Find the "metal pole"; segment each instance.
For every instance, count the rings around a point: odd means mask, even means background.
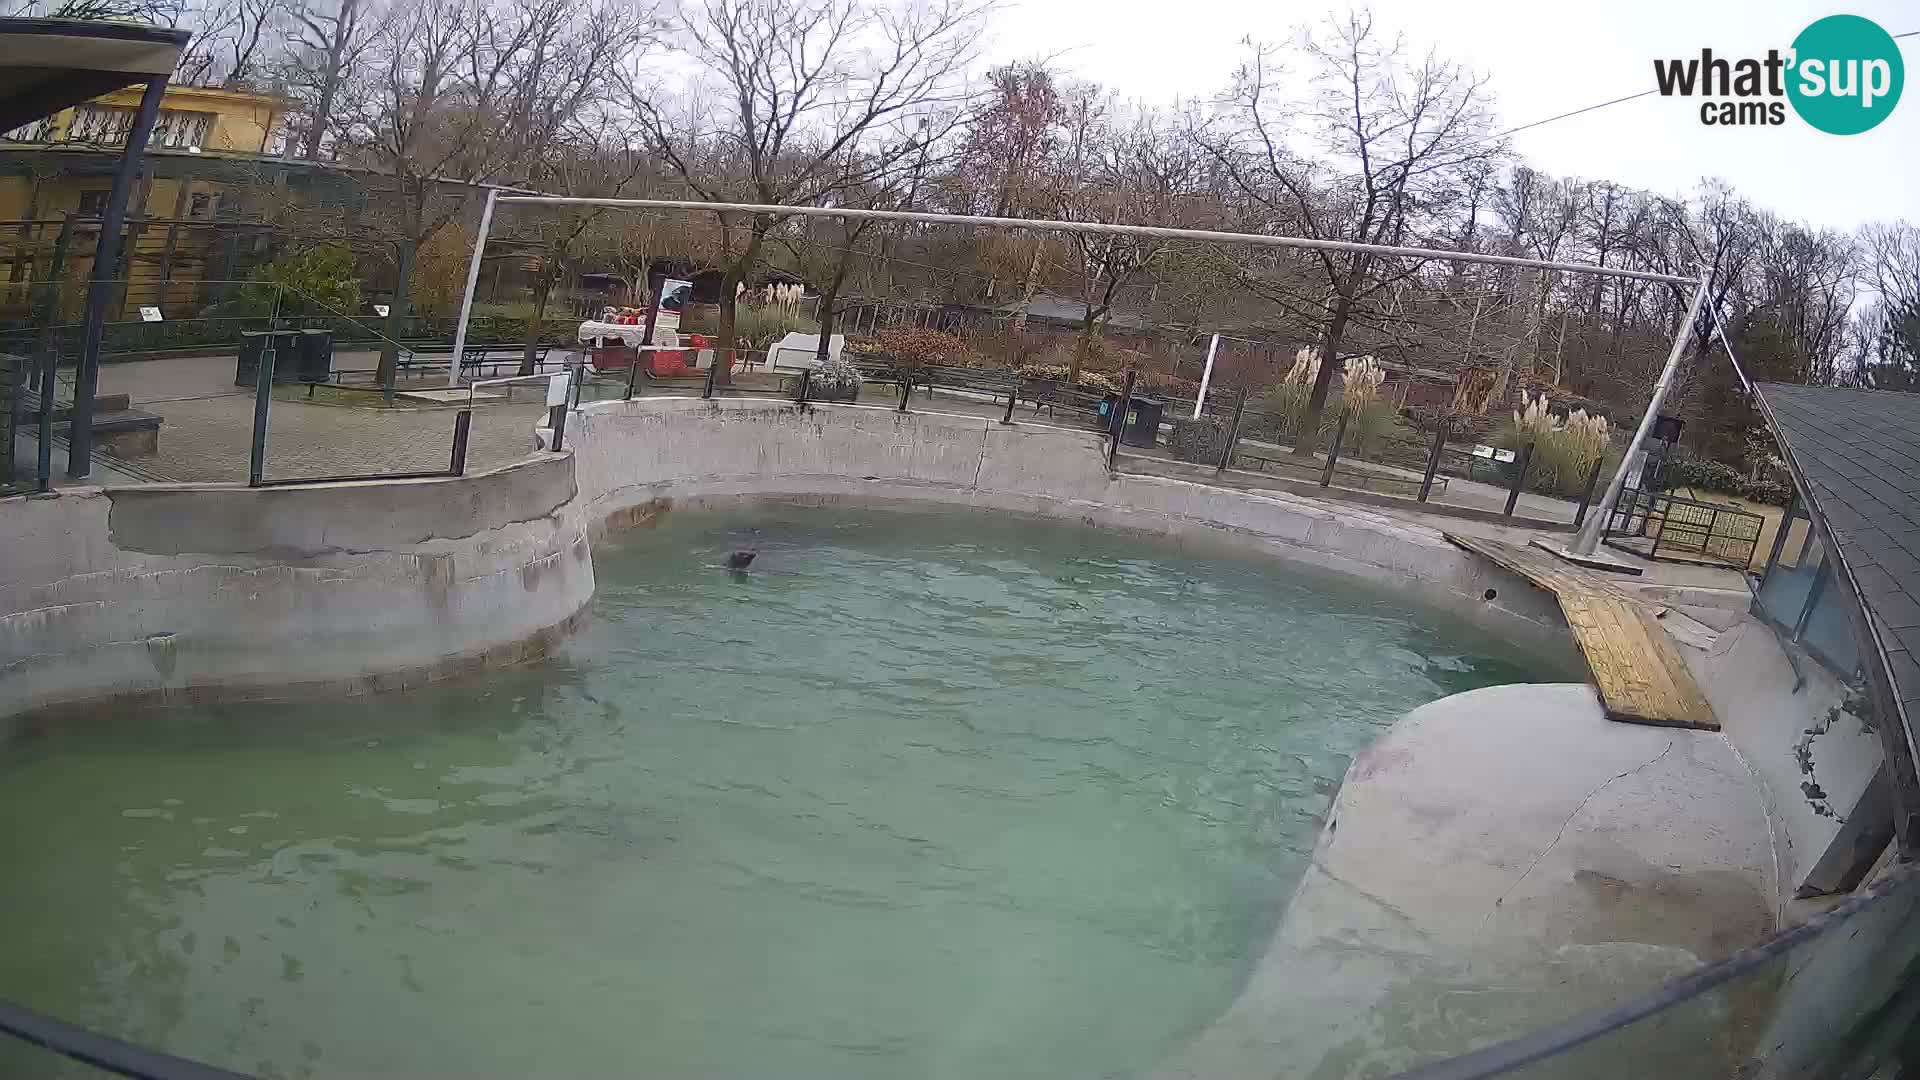
[[[812,369],[808,368],[801,371],[795,399],[796,404],[806,405],[809,397]]]
[[[1442,416],[1436,431],[1434,443],[1429,455],[1418,500],[1423,503],[1428,501],[1444,450],[1445,443],[1449,433],[1450,421],[1448,417]]]
[[[1535,445],[1534,441],[1530,441],[1521,448],[1517,457],[1515,475],[1511,485],[1503,513],[1507,517],[1513,516],[1523,488]]]
[[[1586,482],[1573,524],[1577,530],[1583,525],[1588,513],[1598,477],[1605,464],[1604,451],[1595,462]]]
[[[264,462],[276,352],[272,346],[273,336],[270,330],[256,370],[256,393],[249,463],[249,487],[261,487],[264,474]]]
[[[462,409],[456,415],[449,469],[450,474],[456,476],[464,475],[470,426],[472,414],[470,409]]]
[[[60,287],[64,280],[74,215],[67,213],[56,238],[51,264],[38,306],[40,331],[33,351],[39,360],[38,442],[36,466],[36,491],[43,493],[51,490],[52,417],[57,388],[58,345],[53,325],[58,313]]]
[[[1109,424],[1110,440],[1108,455],[1108,468],[1110,473],[1115,467],[1120,439],[1124,429],[1136,376],[1133,370],[1129,369],[1125,376],[1118,400]]]
[[[79,480],[88,476],[91,469],[93,407],[107,304],[115,292],[111,282],[120,275],[120,235],[134,176],[141,164],[169,77],[160,75],[148,81],[109,192],[90,273],[91,281],[84,324],[82,353],[76,375],[74,399],[70,413],[68,476]]]
[[[1597,549],[1604,525],[1610,518],[1624,488],[1628,466],[1643,447],[1659,414],[1672,383],[1708,288],[1708,276],[1697,279],[1686,317],[1677,333],[1645,414],[1628,447],[1621,468],[1616,470],[1596,513],[1584,523],[1567,550],[1575,555],[1593,555]]]
[[[1008,401],[1005,414],[999,423],[1010,426],[1013,422],[1013,415],[1017,399],[1018,381],[1017,375],[1010,380]]]
[[[454,338],[448,386],[456,389],[459,384],[463,354],[469,321],[486,243],[488,239],[495,206],[499,198],[499,190],[489,188],[476,235]]]
[[[1192,416],[1195,420],[1200,417],[1209,387],[1220,337],[1219,333],[1214,333],[1211,338]]]
[[[1351,414],[1350,410],[1343,408],[1336,423],[1336,427],[1327,451],[1326,460],[1319,486],[1329,487],[1333,478],[1348,421]]]
[[[1422,259],[1442,259],[1493,265],[1527,267],[1686,285],[1695,279],[1673,275],[1588,264],[1556,262],[1509,256],[1264,234],[1226,232],[1100,222],[996,217],[941,213],[772,204],[726,203],[695,200],[632,199],[538,195],[502,195],[499,202],[556,205],[585,205],[647,209],[680,209],[715,212],[726,211],[782,217],[818,217],[1020,229],[1079,234],[1115,235],[1325,251],[1355,252]]]
[[[701,396],[704,399],[711,399],[715,392],[716,376],[721,360],[717,354],[721,350],[716,350],[716,355],[707,372]]]
[[[1215,470],[1216,477],[1230,466],[1234,448],[1237,442],[1242,417],[1248,394],[1246,388],[1242,387],[1237,394],[1223,451]]]

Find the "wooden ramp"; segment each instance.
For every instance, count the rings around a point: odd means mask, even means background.
[[[1604,710],[1611,720],[1633,723],[1718,730],[1720,725],[1681,656],[1651,610],[1603,576],[1582,569],[1538,548],[1447,533],[1448,541],[1523,577],[1535,586],[1554,593],[1588,664]]]

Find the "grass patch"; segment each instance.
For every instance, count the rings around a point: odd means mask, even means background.
[[[273,400],[314,404],[363,408],[387,409],[383,393],[379,388],[371,389],[349,388],[326,384],[302,385],[287,384],[274,386],[271,393]],[[391,408],[395,410],[412,410],[421,407],[419,403],[396,399]]]

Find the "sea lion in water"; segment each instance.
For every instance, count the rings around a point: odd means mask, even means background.
[[[740,550],[732,552],[726,559],[725,564],[727,569],[737,571],[744,571],[750,566],[758,553],[751,550]]]

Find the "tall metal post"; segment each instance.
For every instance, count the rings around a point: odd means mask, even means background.
[[[70,211],[64,218],[56,240],[51,264],[38,306],[39,338],[33,350],[37,358],[38,394],[37,408],[38,440],[36,463],[36,490],[42,494],[51,490],[52,420],[57,387],[58,346],[53,326],[59,307],[59,291],[63,281],[75,216]]]
[[[1335,430],[1327,449],[1326,459],[1319,486],[1329,487],[1333,479],[1348,422],[1351,412],[1343,407],[1336,424]]]
[[[271,332],[261,353],[256,373],[256,395],[249,460],[249,487],[260,487],[264,477],[264,462],[268,432],[272,385],[274,380],[275,356]]]
[[[1708,288],[1708,276],[1703,274],[1696,285],[1684,320],[1677,333],[1645,414],[1628,447],[1621,467],[1615,473],[1598,508],[1584,523],[1567,549],[1572,555],[1592,556],[1598,548],[1604,526],[1610,519],[1622,493],[1629,465],[1643,447],[1659,414],[1672,383]]]
[[[120,236],[135,173],[139,170],[169,77],[157,76],[148,81],[111,185],[92,264],[82,350],[75,382],[74,402],[70,414],[68,476],[79,480],[89,476],[91,468],[93,403],[98,381],[98,368],[107,306],[115,292],[113,283],[120,270]]]
[[[1439,468],[1450,427],[1450,418],[1442,415],[1437,426],[1434,443],[1429,455],[1418,500],[1423,503],[1428,501]]]
[[[1219,333],[1213,333],[1210,342],[1192,416],[1195,420],[1200,417],[1209,387],[1220,337]]]
[[[457,388],[460,382],[461,368],[468,327],[484,250],[489,234],[494,210],[499,194],[498,188],[489,188],[476,234],[476,236],[455,333],[448,386]]]
[[[1525,483],[1535,445],[1534,441],[1530,441],[1522,447],[1517,456],[1515,464],[1515,470],[1502,516],[1513,517]]]
[[[1248,395],[1247,391],[1243,386],[1236,396],[1235,403],[1221,456],[1216,466],[1215,475],[1219,475],[1230,466],[1233,453],[1239,434],[1242,418]]]
[[[1109,427],[1110,441],[1108,451],[1108,468],[1110,472],[1114,469],[1117,461],[1118,449],[1130,408],[1131,398],[1136,379],[1136,372],[1130,368],[1125,374],[1119,396],[1114,408],[1114,413],[1109,419]]]

